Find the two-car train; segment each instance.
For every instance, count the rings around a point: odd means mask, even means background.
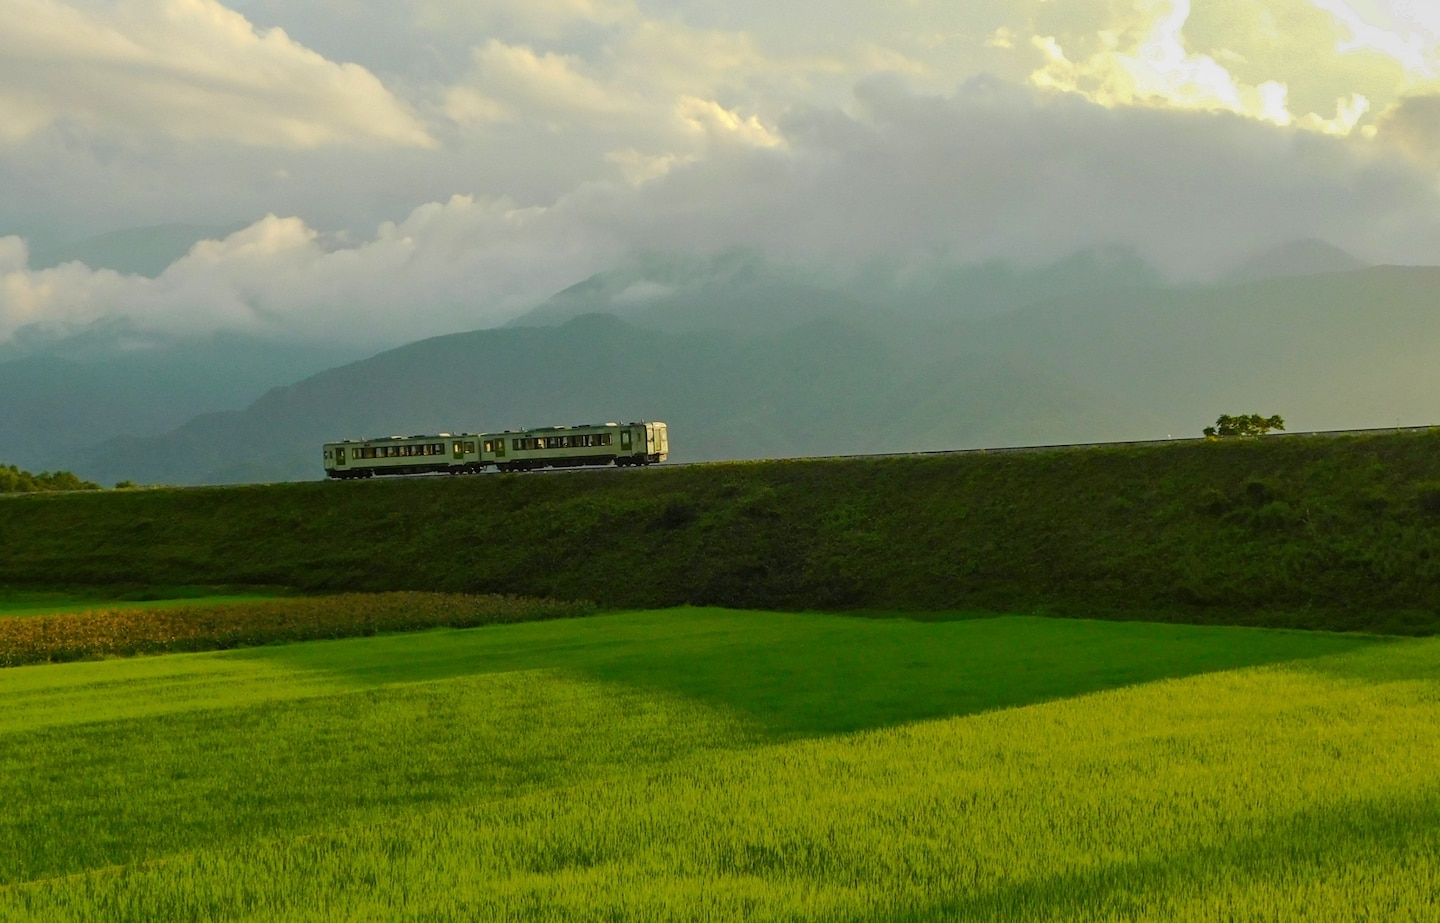
[[[477,434],[435,434],[326,443],[323,447],[326,475],[332,478],[367,478],[376,476],[436,473],[475,473],[492,466],[503,471],[609,465],[648,465],[664,461],[668,455],[668,427],[662,422],[611,423]]]

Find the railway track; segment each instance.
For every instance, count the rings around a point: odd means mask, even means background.
[[[792,456],[770,459],[744,459],[736,461],[805,461],[1008,454],[1020,454],[1065,451],[1080,451],[1104,448],[1123,448],[1202,443],[1208,440],[1202,436],[1144,440],[1080,443],[1065,443],[916,451],[803,456]],[[1253,438],[1286,439],[1378,435],[1402,433],[1423,433],[1440,428],[1440,424],[1416,426],[1286,432],[1276,432]],[[538,469],[529,473],[545,473],[556,474],[605,471],[616,472],[646,470],[640,467],[632,468],[580,466],[571,468]],[[224,489],[228,487],[258,485],[158,485],[170,489],[196,491]],[[415,475],[400,477],[384,477],[346,481],[354,484],[375,483],[419,477],[444,477],[449,475],[441,473],[430,475]],[[93,493],[93,491],[56,491],[34,494],[0,494],[0,499],[36,496],[54,496],[72,493]],[[715,463],[722,460],[664,463],[665,468],[691,467]]]

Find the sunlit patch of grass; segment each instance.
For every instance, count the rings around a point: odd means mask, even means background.
[[[1440,903],[1440,641],[1396,641],[1237,629],[1016,618],[932,623],[681,610],[153,659],[21,668],[0,673],[0,696],[17,708],[0,723],[0,918],[22,920],[678,920],[1431,920]]]

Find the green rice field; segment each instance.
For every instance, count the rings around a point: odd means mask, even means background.
[[[0,670],[0,921],[776,920],[1415,921],[1440,919],[1440,641],[1180,625],[1013,617],[927,621],[679,608],[480,628]]]

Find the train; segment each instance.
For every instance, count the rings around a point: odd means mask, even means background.
[[[478,473],[492,466],[503,472],[588,466],[643,466],[663,462],[668,456],[668,428],[666,423],[649,421],[550,427],[518,431],[400,436],[324,443],[324,467],[328,478],[347,479],[439,473],[459,474]]]

